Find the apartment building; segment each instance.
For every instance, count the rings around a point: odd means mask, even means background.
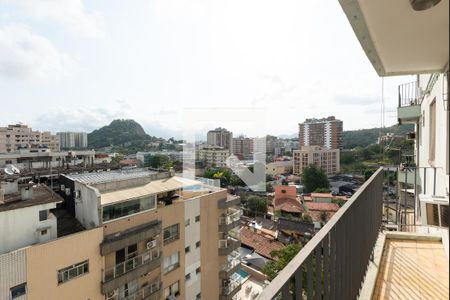
[[[52,151],[60,151],[60,146],[59,137],[48,132],[44,132],[34,131],[26,125],[22,124],[16,124],[12,125],[8,125],[7,127],[0,127],[0,153],[11,153],[19,151],[21,149],[27,149],[31,151],[39,151],[39,149],[49,149]]]
[[[320,168],[324,170],[327,175],[332,175],[338,173],[340,170],[340,153],[339,149],[329,149],[318,146],[304,146],[299,150],[293,150],[293,174],[300,175],[305,167],[314,164]]]
[[[236,273],[240,258],[236,250],[240,245],[239,237],[240,203],[239,197],[227,195],[227,190],[206,185],[201,182],[174,176],[168,172],[155,172],[142,169],[133,170],[61,175],[58,195],[45,186],[31,185],[20,186],[13,181],[2,183],[0,209],[0,299],[202,299],[230,299],[239,291],[241,284]]]
[[[226,167],[226,160],[230,154],[229,150],[217,146],[203,145],[198,145],[196,151],[196,160],[204,163],[208,167]]]
[[[59,137],[60,141],[60,145],[62,149],[80,149],[87,148],[88,144],[88,138],[87,133],[83,132],[58,132],[57,134]]]
[[[220,127],[213,130],[208,131],[207,134],[207,144],[211,146],[213,146],[222,147],[223,149],[227,149],[230,152],[232,149],[232,141],[233,133],[223,128]]]
[[[306,146],[319,146],[323,147],[327,149],[342,149],[342,140],[343,122],[337,119],[333,116],[328,116],[330,117],[319,119],[306,119],[305,122],[299,124],[299,147]]]
[[[252,138],[248,138],[243,136],[238,136],[240,137],[234,138],[232,140],[232,153],[242,160],[251,160],[253,159],[254,143]]]
[[[384,211],[389,205],[386,201],[387,187],[384,178],[392,176],[392,167],[379,168],[294,258],[289,269],[282,270],[262,293],[260,300],[273,299],[278,296],[290,300],[289,285],[296,281],[292,290],[298,299],[304,295],[337,299],[448,299],[449,293],[449,231],[449,130],[449,1],[371,1],[359,0],[351,1],[339,0],[340,4],[369,61],[379,76],[415,75],[414,81],[399,86],[397,116],[400,123],[415,123],[415,165],[403,166],[397,174],[398,183],[414,193],[414,204],[412,209],[408,208],[403,196],[393,200],[397,203],[398,211],[394,224],[386,220],[387,215]],[[324,278],[323,284],[313,285],[313,278]],[[302,284],[302,275],[310,284]],[[315,272],[310,267],[315,262]],[[319,264],[324,268],[317,268]]]

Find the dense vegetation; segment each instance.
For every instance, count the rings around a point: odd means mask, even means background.
[[[280,250],[273,250],[270,254],[275,260],[268,261],[264,267],[262,271],[269,277],[269,280],[273,280],[277,275],[297,254],[301,250],[302,246],[299,244],[291,244]]]
[[[328,178],[324,171],[316,166],[317,165],[312,164],[304,168],[301,177],[301,181],[304,187],[304,192],[309,193],[316,191],[319,192],[325,192],[323,191],[329,192],[329,183]]]
[[[379,137],[381,128],[373,128],[369,129],[364,129],[348,131],[343,131],[343,149],[352,149],[356,147],[366,147],[377,142],[377,138]],[[404,135],[409,132],[414,131],[414,124],[405,124],[403,125],[395,125],[382,129],[383,134],[389,132],[394,133],[397,135]]]
[[[157,139],[145,133],[145,132],[141,125],[133,120],[127,119],[118,119],[113,121],[108,125],[94,131],[88,134],[88,139],[89,147],[94,148],[98,148],[112,146],[123,146],[127,147],[140,146]]]

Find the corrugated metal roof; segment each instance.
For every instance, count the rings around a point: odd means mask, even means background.
[[[97,184],[115,181],[119,181],[124,180],[136,178],[145,177],[158,173],[159,172],[142,169],[134,169],[132,170],[116,170],[104,172],[76,174],[69,174],[65,176],[71,180],[86,184]]]

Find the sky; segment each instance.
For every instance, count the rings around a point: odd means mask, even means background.
[[[221,126],[239,134],[251,136],[294,134],[298,129],[298,123],[313,117],[320,118],[332,115],[344,121],[344,130],[380,127],[382,93],[386,104],[385,125],[396,124],[397,86],[402,83],[413,81],[413,77],[389,77],[384,79],[384,86],[363,51],[337,0],[302,1],[294,0],[140,0],[129,1],[109,0],[0,0],[0,126],[21,122],[39,130],[60,131],[92,131],[118,118],[131,118],[139,122],[150,135],[166,137],[179,137],[186,131],[202,132]],[[247,122],[233,118],[235,111],[251,116]],[[185,120],[186,112],[196,112],[199,122]]]

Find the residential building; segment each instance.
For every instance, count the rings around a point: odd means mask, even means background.
[[[298,175],[302,174],[304,168],[310,165],[314,164],[318,167],[324,170],[327,175],[337,174],[340,170],[340,155],[339,149],[328,149],[318,146],[304,146],[299,150],[294,150],[293,155],[293,174]]]
[[[289,161],[276,161],[269,163],[266,164],[266,174],[273,175],[284,174],[288,174],[292,173],[293,169],[293,162],[288,160]]]
[[[87,148],[88,146],[88,140],[87,133],[83,132],[58,132],[57,135],[59,136],[62,150],[63,149],[80,149]]]
[[[330,117],[319,119],[306,119],[305,122],[299,124],[299,147],[306,146],[320,146],[326,149],[342,149],[342,140],[343,122],[337,119],[333,116],[328,116]]]
[[[227,149],[230,152],[232,149],[232,141],[233,133],[223,128],[220,127],[213,130],[208,131],[207,134],[207,144],[211,146],[213,146],[222,147],[223,149]]]
[[[229,150],[217,146],[203,145],[198,145],[196,152],[196,160],[203,162],[206,167],[226,167],[226,160],[229,156]]]
[[[288,268],[281,271],[278,275],[263,291],[259,299],[266,300],[280,296],[284,299],[291,299],[290,283],[296,299],[306,295],[337,299],[447,299],[449,294],[449,231],[449,76],[449,1],[370,1],[360,0],[348,1],[340,0],[340,5],[369,60],[380,77],[399,75],[416,75],[416,81],[399,86],[397,115],[400,123],[415,123],[415,167],[404,167],[394,175],[391,167],[379,168],[356,192],[348,201],[308,243],[296,256]],[[391,199],[385,197],[389,192],[385,179],[397,174],[398,182],[414,192],[414,204],[411,209],[405,204],[402,196],[393,199],[398,212],[393,223],[387,221],[388,216],[384,211],[390,204]],[[313,278],[324,278],[323,284],[313,285]],[[296,278],[306,278],[310,284],[305,284]],[[311,267],[312,261],[316,263],[313,271]]]
[[[226,190],[206,185],[201,182],[174,176],[169,172],[156,172],[143,169],[131,169],[104,172],[62,175],[59,180],[58,195],[43,186],[19,186],[12,182],[2,183],[3,199],[0,205],[0,276],[0,299],[15,299],[21,296],[27,299],[150,299],[230,299],[240,290],[241,281],[236,279],[240,256],[236,251],[239,246],[239,197],[228,195]]]
[[[34,152],[40,149],[48,149],[52,151],[60,151],[60,146],[59,137],[48,132],[44,132],[34,131],[26,125],[22,124],[15,124],[13,125],[9,125],[6,127],[0,127],[0,153],[13,153],[18,151],[22,149],[27,149]]]
[[[240,137],[234,138],[232,140],[232,153],[242,160],[252,160],[253,158],[254,145],[254,141],[252,138],[248,138],[243,136],[238,136]]]

